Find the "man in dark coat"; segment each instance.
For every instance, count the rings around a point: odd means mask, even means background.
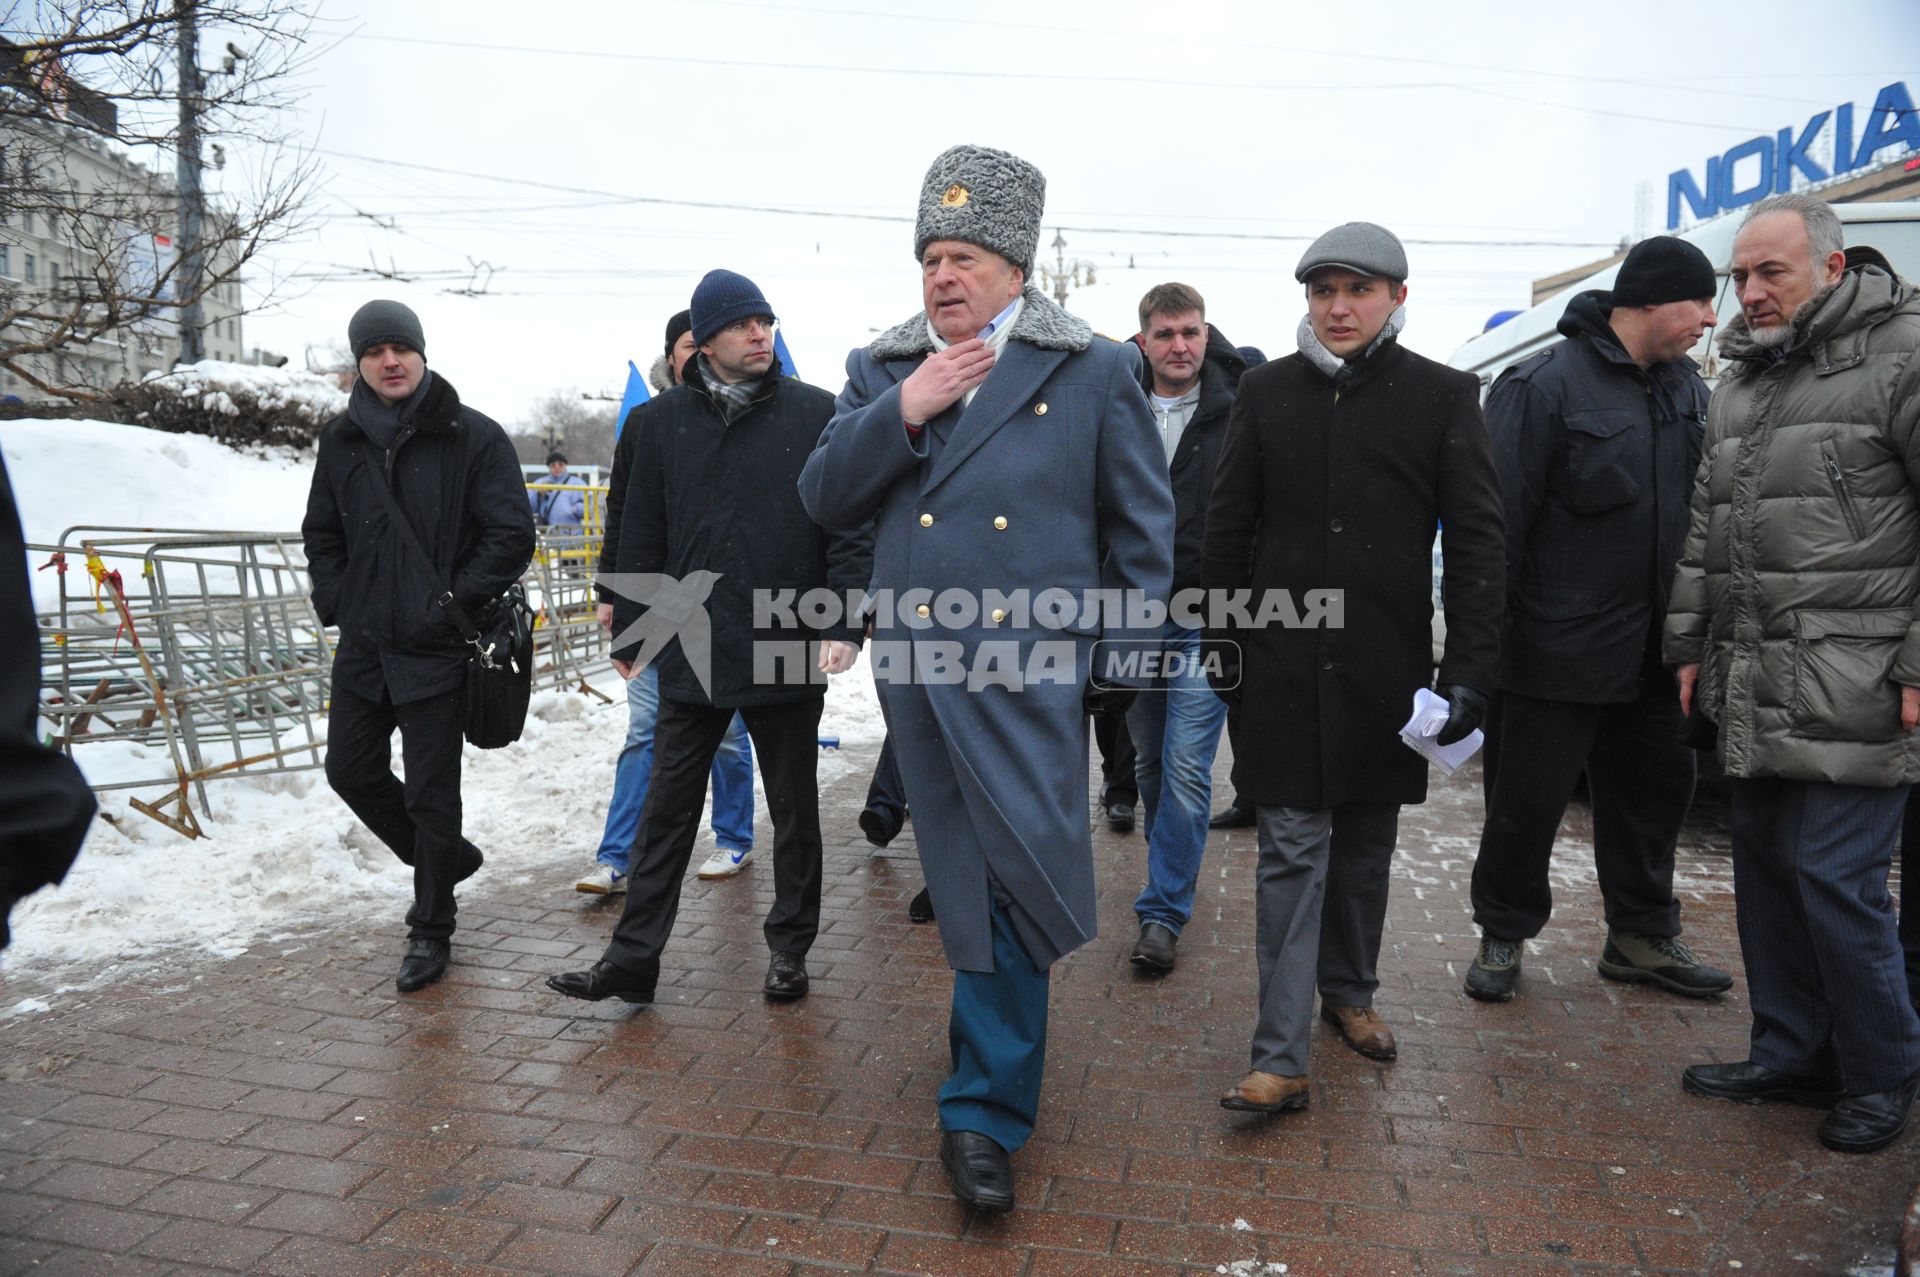
[[[42,886],[61,882],[76,858],[98,805],[73,761],[40,743],[36,731],[41,668],[38,636],[27,569],[25,541],[4,461],[0,458],[0,951],[9,944],[8,916],[15,903]]]
[[[1261,1001],[1250,1073],[1221,1100],[1225,1107],[1275,1113],[1306,1106],[1308,1041],[1316,973],[1324,1017],[1363,1055],[1392,1059],[1397,1045],[1372,1006],[1399,807],[1425,800],[1428,764],[1397,737],[1431,671],[1431,543],[1442,526],[1447,637],[1437,689],[1452,708],[1440,741],[1465,739],[1478,724],[1497,670],[1502,587],[1501,500],[1474,378],[1423,358],[1399,345],[1408,263],[1398,238],[1370,223],[1350,223],[1326,233],[1310,247],[1295,273],[1305,284],[1309,312],[1298,329],[1299,352],[1249,371],[1240,382],[1208,512],[1204,572],[1209,590],[1252,590],[1252,623],[1223,626],[1214,639],[1241,645],[1243,685],[1228,668],[1220,687],[1241,700],[1242,728],[1233,776],[1237,792],[1257,804],[1259,855],[1257,910]]]
[[[1604,978],[1649,983],[1688,996],[1714,996],[1732,987],[1731,975],[1700,962],[1680,936],[1680,906],[1672,890],[1676,841],[1694,789],[1694,753],[1681,740],[1678,690],[1659,653],[1666,600],[1685,540],[1688,505],[1704,433],[1708,394],[1688,353],[1714,321],[1715,272],[1702,250],[1676,237],[1658,236],[1633,246],[1611,289],[1574,296],[1557,327],[1568,339],[1507,370],[1494,385],[1484,408],[1504,495],[1507,593],[1501,675],[1487,725],[1484,770],[1487,813],[1472,880],[1473,915],[1484,936],[1464,981],[1468,995],[1497,1003],[1512,998],[1524,941],[1538,935],[1550,916],[1549,865],[1558,826],[1583,769],[1592,799],[1595,862],[1609,931],[1597,968]]]
[[[1178,937],[1189,920],[1208,829],[1212,768],[1227,710],[1210,688],[1200,665],[1202,559],[1207,508],[1234,392],[1246,365],[1236,349],[1206,321],[1204,299],[1188,285],[1169,282],[1150,288],[1139,304],[1144,367],[1142,377],[1161,434],[1174,499],[1173,568],[1174,607],[1153,648],[1161,667],[1152,686],[1134,700],[1127,719],[1136,750],[1136,775],[1144,804],[1148,838],[1147,881],[1133,908],[1141,928],[1129,960],[1146,974],[1162,974],[1174,968]]]
[[[1026,1141],[1036,1120],[1044,1060],[1049,966],[1096,934],[1095,892],[1087,800],[1089,678],[1096,639],[1138,639],[1110,609],[1094,607],[1102,590],[1164,604],[1169,586],[1172,508],[1164,457],[1129,354],[1026,284],[1036,250],[1046,182],[1036,167],[1002,150],[958,145],[935,159],[923,184],[914,240],[924,308],[848,358],[848,385],[801,481],[808,510],[825,525],[852,529],[877,518],[873,584],[894,602],[876,611],[874,670],[916,824],[916,840],[954,982],[950,1037],[953,1073],[940,1091],[941,1154],[959,1200],[979,1210],[1011,1210],[1013,1191],[1008,1155]]]
[[[796,1000],[810,989],[805,959],[818,931],[822,867],[817,778],[818,736],[826,674],[844,672],[856,658],[862,628],[845,617],[821,630],[793,617],[793,594],[831,588],[842,600],[868,583],[872,550],[861,528],[830,534],[810,520],[796,493],[801,468],[832,413],[831,395],[785,375],[773,350],[774,312],[752,280],[717,269],[704,276],[691,299],[692,330],[700,352],[684,369],[683,384],[637,408],[622,430],[634,437],[614,574],[602,582],[613,592],[614,667],[629,680],[655,663],[660,687],[653,770],[636,840],[624,912],[603,958],[587,970],[552,976],[547,985],[566,996],[595,1001],[611,996],[641,1003],[652,1001],[705,799],[708,773],[737,710],[752,738],[774,827],[774,901],[762,928],[772,956],[762,989],[771,1000]]]
[[[442,579],[463,611],[476,621],[524,571],[535,547],[532,519],[515,451],[498,423],[462,404],[452,384],[426,367],[422,326],[414,311],[396,301],[374,301],[362,306],[349,323],[349,342],[359,366],[347,411],[323,427],[303,531],[316,609],[322,621],[341,630],[334,660],[326,773],[330,784],[366,826],[414,871],[415,902],[408,914],[409,942],[396,983],[402,993],[420,989],[445,975],[455,923],[454,885],[479,869],[483,856],[461,833],[460,771],[468,648],[442,601]],[[432,563],[425,563],[392,522],[376,485],[387,485]],[[390,737],[398,725],[406,762],[404,786],[390,771]]]

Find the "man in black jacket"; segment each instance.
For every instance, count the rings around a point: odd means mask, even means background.
[[[614,593],[614,666],[629,679],[649,660],[658,664],[661,702],[654,743],[654,766],[636,843],[625,909],[604,957],[589,969],[552,976],[548,986],[569,997],[651,1002],[704,801],[708,771],[736,710],[745,721],[759,762],[774,828],[774,901],[763,928],[772,956],[763,991],[774,1000],[798,999],[809,990],[805,958],[818,929],[822,867],[817,778],[817,734],[824,698],[824,677],[851,667],[863,634],[843,608],[835,623],[818,630],[793,617],[795,595],[830,588],[843,604],[871,578],[870,535],[830,534],[813,523],[799,501],[798,476],[834,409],[831,394],[785,376],[773,351],[774,312],[750,279],[719,269],[702,279],[691,301],[692,330],[700,353],[684,367],[683,384],[639,407],[622,430],[634,437],[614,575],[602,582]]]
[[[1160,974],[1173,970],[1177,938],[1189,919],[1208,828],[1212,766],[1226,716],[1226,704],[1213,694],[1199,664],[1201,608],[1181,609],[1182,590],[1199,599],[1207,507],[1234,393],[1246,365],[1236,349],[1206,322],[1204,299],[1188,285],[1170,282],[1150,288],[1139,304],[1144,385],[1162,437],[1175,504],[1172,613],[1161,630],[1154,683],[1135,699],[1127,714],[1136,757],[1135,774],[1144,805],[1148,840],[1147,883],[1133,906],[1141,928],[1129,960],[1145,973]]]
[[[1667,599],[1687,531],[1689,501],[1702,449],[1708,394],[1688,353],[1714,321],[1715,272],[1703,251],[1677,237],[1659,236],[1633,246],[1610,291],[1583,291],[1570,302],[1557,328],[1568,339],[1507,370],[1488,396],[1486,414],[1505,500],[1507,598],[1502,673],[1487,725],[1484,769],[1487,815],[1472,879],[1473,916],[1484,936],[1464,981],[1467,994],[1483,1001],[1509,1001],[1520,969],[1522,942],[1539,934],[1551,913],[1549,867],[1555,834],[1583,769],[1592,799],[1595,861],[1609,932],[1597,967],[1604,978],[1647,983],[1687,996],[1710,996],[1730,989],[1733,977],[1700,961],[1680,938],[1680,907],[1672,889],[1676,840],[1695,786],[1694,753],[1677,737],[1682,717],[1674,677],[1661,662],[1660,639]]]
[[[443,579],[461,609],[476,619],[526,570],[535,544],[532,519],[515,451],[499,424],[461,403],[453,385],[426,368],[421,322],[409,308],[391,300],[363,305],[349,323],[349,342],[359,365],[347,412],[323,427],[303,531],[315,605],[322,621],[341,630],[334,661],[326,773],[330,784],[368,828],[414,871],[415,903],[408,913],[409,943],[396,983],[401,992],[417,991],[445,975],[455,923],[454,885],[478,870],[483,856],[461,833],[460,772],[468,646],[441,601]],[[392,522],[377,484],[389,488],[432,564],[423,560]],[[390,737],[399,727],[407,772],[403,786],[390,769]]]
[[[1258,807],[1257,943],[1261,1005],[1252,1044],[1252,1071],[1221,1098],[1224,1107],[1272,1113],[1305,1107],[1314,985],[1321,991],[1321,1014],[1354,1050],[1377,1059],[1394,1059],[1398,1044],[1373,1005],[1400,806],[1426,798],[1427,762],[1397,736],[1431,674],[1431,546],[1436,525],[1443,527],[1447,635],[1437,689],[1452,707],[1440,743],[1459,741],[1477,727],[1497,670],[1501,591],[1501,500],[1473,377],[1417,356],[1396,341],[1405,316],[1407,261],[1401,242],[1382,226],[1350,222],[1316,239],[1297,267],[1309,310],[1297,332],[1298,351],[1246,373],[1236,395],[1207,512],[1204,573],[1209,591],[1252,591],[1252,617],[1208,636],[1243,648],[1244,687],[1227,669],[1221,691],[1242,701],[1242,729],[1233,774],[1236,790]]]

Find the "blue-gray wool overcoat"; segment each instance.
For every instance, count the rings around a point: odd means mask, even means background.
[[[1088,738],[1082,695],[1096,640],[1134,640],[1156,631],[1126,628],[1127,617],[1081,609],[1063,626],[986,596],[1059,591],[1082,601],[1105,589],[1165,602],[1170,588],[1173,511],[1164,450],[1128,353],[1029,287],[1007,343],[968,406],[957,402],[915,438],[903,426],[898,387],[934,350],[924,313],[890,330],[848,359],[848,383],[800,481],[803,502],[814,519],[831,528],[855,528],[876,517],[873,589],[893,593],[874,630],[876,675],[912,812],[919,851],[949,964],[957,970],[992,971],[991,903],[996,889],[1028,954],[1043,968],[1094,937],[1097,931],[1088,798]],[[986,680],[946,682],[930,670],[934,642],[945,642],[959,669],[990,673]],[[980,601],[971,618],[962,606],[916,620],[917,606],[946,590]],[[913,677],[884,665],[890,639],[896,651],[911,638]],[[1030,680],[1042,648],[1072,665]]]

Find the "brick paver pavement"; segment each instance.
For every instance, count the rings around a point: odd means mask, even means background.
[[[863,772],[827,790],[828,884],[811,997],[782,1007],[761,999],[769,866],[712,885],[690,880],[655,1007],[585,1006],[548,993],[543,977],[596,958],[619,905],[566,892],[573,865],[556,862],[537,891],[479,877],[463,888],[454,969],[441,985],[402,1000],[391,987],[403,935],[398,917],[374,919],[53,999],[53,1010],[0,1023],[0,1273],[543,1274],[1004,1274],[1008,1277],[1135,1277],[1203,1273],[1508,1275],[1685,1272],[1889,1273],[1902,1204],[1920,1169],[1920,1136],[1865,1160],[1826,1153],[1813,1140],[1817,1113],[1697,1101],[1677,1086],[1684,1063],[1745,1056],[1744,996],[1703,1004],[1599,981],[1591,966],[1603,935],[1575,813],[1557,869],[1559,916],[1527,954],[1521,999],[1499,1008],[1469,1002],[1459,988],[1474,942],[1465,892],[1479,820],[1477,772],[1464,772],[1404,816],[1379,1004],[1401,1039],[1397,1063],[1371,1063],[1317,1028],[1311,1109],[1271,1121],[1225,1113],[1214,1099],[1245,1067],[1253,994],[1250,834],[1214,835],[1176,973],[1153,983],[1126,967],[1144,841],[1098,830],[1102,937],[1056,969],[1043,1120],[1016,1164],[1020,1210],[1005,1219],[970,1219],[952,1203],[936,1155],[933,1096],[946,1071],[945,1008],[950,981],[932,928],[910,926],[904,907],[920,883],[911,856],[871,856],[855,830]],[[1723,818],[1699,812],[1680,867],[1690,936],[1708,958],[1737,968]],[[46,976],[12,977],[4,1003],[51,990]]]

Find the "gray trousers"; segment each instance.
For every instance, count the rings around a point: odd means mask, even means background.
[[[1395,804],[1353,804],[1320,810],[1275,806],[1257,807],[1256,950],[1259,967],[1259,1014],[1252,1042],[1251,1068],[1288,1077],[1306,1075],[1315,986],[1328,1005],[1369,1006],[1378,984],[1377,973],[1399,809]]]

